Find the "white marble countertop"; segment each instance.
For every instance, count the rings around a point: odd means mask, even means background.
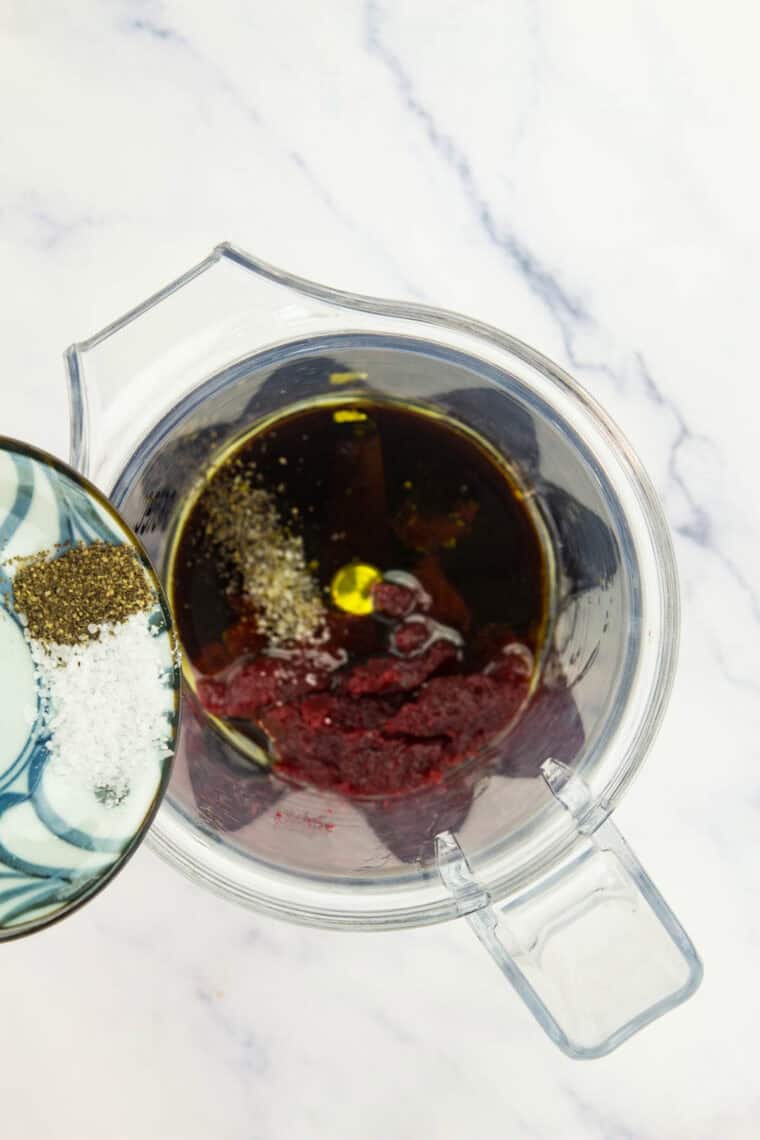
[[[588,4],[446,0],[255,4],[239,0],[95,0],[37,5],[8,0],[0,6],[0,323],[3,359],[1,430],[67,455],[67,416],[61,350],[130,307],[226,238],[294,273],[357,291],[415,299],[463,311],[511,331],[568,367],[615,416],[653,475],[673,527],[683,585],[684,637],[676,691],[657,746],[615,818],[693,937],[705,961],[705,981],[695,997],[602,1061],[573,1063],[552,1047],[461,924],[386,935],[334,934],[282,925],[235,908],[187,883],[144,848],[107,892],[67,923],[2,948],[2,1135],[9,1140],[313,1140],[458,1140],[466,1136],[584,1140],[737,1140],[758,1136],[760,1104],[755,1038],[760,1009],[757,964],[760,936],[758,653],[757,393],[751,339],[760,264],[757,41],[760,19],[750,3]]]

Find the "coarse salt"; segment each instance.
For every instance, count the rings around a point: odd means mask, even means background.
[[[98,636],[75,645],[47,644],[28,638],[42,694],[48,752],[58,772],[89,784],[98,800],[106,806],[119,806],[128,797],[131,783],[147,768],[163,762],[170,751],[171,728],[167,714],[166,652],[150,625],[148,615],[144,612],[128,617],[122,624],[97,626]]]

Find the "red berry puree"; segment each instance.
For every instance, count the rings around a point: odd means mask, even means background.
[[[290,415],[251,437],[213,474],[190,515],[180,543],[174,586],[175,613],[199,701],[207,713],[258,742],[276,774],[293,782],[361,797],[393,797],[439,783],[453,768],[494,752],[527,704],[536,682],[536,659],[544,626],[545,588],[541,542],[529,511],[493,455],[463,430],[411,408],[362,401],[341,408],[319,406]]]

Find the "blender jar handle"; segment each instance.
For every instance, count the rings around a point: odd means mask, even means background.
[[[590,834],[579,831],[562,863],[525,891],[494,904],[478,885],[456,840],[449,832],[437,837],[439,868],[444,881],[458,901],[472,929],[550,1037],[570,1058],[592,1059],[610,1052],[641,1028],[690,997],[701,981],[702,965],[688,936],[612,822],[607,819]]]

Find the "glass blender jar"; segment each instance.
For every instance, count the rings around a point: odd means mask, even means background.
[[[496,329],[434,309],[349,295],[289,276],[224,243],[193,269],[122,318],[66,352],[72,411],[71,463],[101,487],[140,538],[164,583],[180,510],[220,449],[257,421],[301,402],[326,399],[336,372],[346,380],[340,394],[401,400],[434,410],[469,428],[513,463],[547,526],[555,572],[555,596],[540,685],[521,719],[492,756],[454,771],[442,784],[390,801],[359,801],[311,788],[295,788],[245,758],[209,725],[189,690],[185,692],[174,774],[148,840],[159,853],[192,878],[226,897],[281,918],[331,928],[392,929],[464,917],[552,1039],[573,1058],[599,1057],[693,993],[702,975],[699,959],[688,937],[609,818],[651,745],[671,691],[678,646],[678,588],[671,539],[654,491],[637,458],[608,417],[567,374],[538,353]]]

